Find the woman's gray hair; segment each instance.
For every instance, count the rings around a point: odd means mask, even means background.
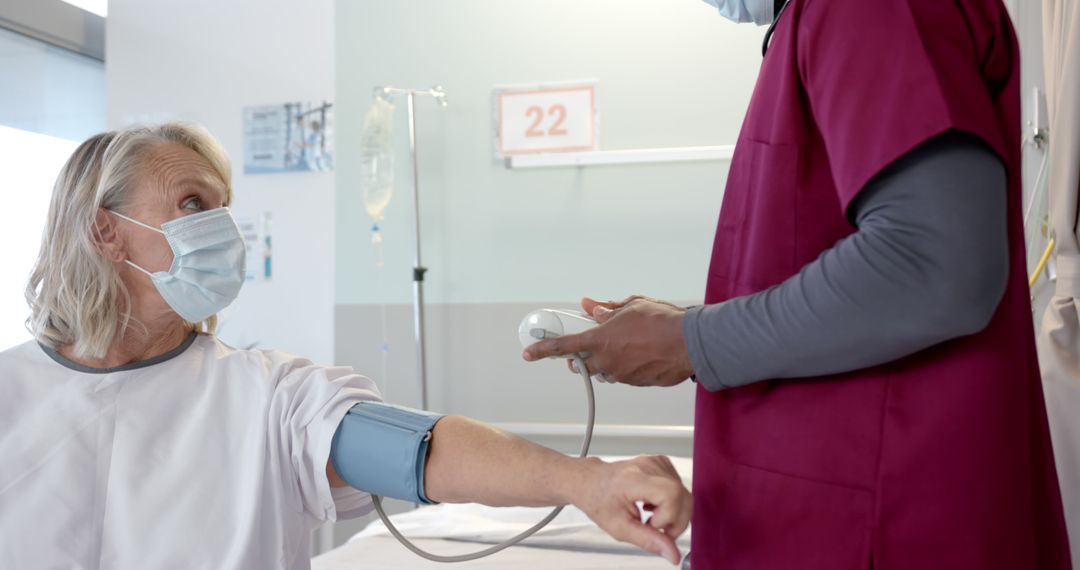
[[[96,219],[99,208],[123,210],[128,203],[145,162],[153,157],[156,148],[167,143],[184,145],[204,157],[226,185],[225,205],[231,202],[231,165],[221,144],[204,128],[194,124],[171,122],[152,126],[140,126],[95,135],[77,148],[61,170],[54,187],[39,254],[25,292],[31,313],[26,326],[38,341],[52,348],[72,344],[75,355],[82,358],[103,358],[118,334],[122,336],[131,322],[129,294],[112,262],[104,257],[95,245]],[[212,333],[216,325],[216,315],[200,323],[189,323],[193,330]]]

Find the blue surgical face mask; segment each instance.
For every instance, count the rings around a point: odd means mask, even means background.
[[[775,0],[703,0],[718,9],[721,16],[738,23],[745,23],[752,22],[758,25],[768,25],[772,23],[774,15]]]
[[[173,261],[168,271],[150,272],[128,260],[124,262],[148,275],[167,304],[187,322],[200,322],[228,306],[237,296],[244,280],[245,262],[245,245],[238,227],[228,208],[223,207],[185,216],[166,222],[158,229],[111,210],[118,217],[164,235],[173,252]]]

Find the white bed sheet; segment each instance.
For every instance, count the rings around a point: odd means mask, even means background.
[[[587,552],[516,545],[489,557],[474,561],[454,564],[437,563],[420,558],[400,545],[394,538],[386,536],[357,539],[313,559],[312,570],[448,570],[466,568],[472,570],[490,569],[537,570],[670,570],[674,567],[661,558],[646,554],[619,554],[600,552]],[[482,545],[439,539],[416,539],[415,543],[426,550],[442,554],[459,554],[478,550]]]

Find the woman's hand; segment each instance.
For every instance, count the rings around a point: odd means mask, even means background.
[[[596,319],[599,325],[582,333],[538,342],[528,347],[522,356],[529,361],[554,356],[570,356],[580,353],[590,353],[585,363],[591,374],[602,373],[608,380],[640,386],[670,386],[678,384],[695,374],[683,341],[682,323],[685,310],[670,303],[640,296],[633,296],[622,301],[602,303],[586,298],[582,302],[582,308]]]
[[[661,556],[677,566],[681,556],[674,540],[685,531],[691,519],[692,499],[668,458],[663,456],[640,456],[629,460],[609,463],[594,459],[586,460],[584,481],[574,489],[573,503],[589,516],[599,527],[616,539]],[[637,505],[639,501],[644,503],[644,509],[653,513],[644,524]]]

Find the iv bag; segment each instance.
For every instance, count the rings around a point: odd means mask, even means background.
[[[360,166],[361,172],[360,183],[364,205],[369,215],[377,223],[382,220],[393,193],[394,162],[392,129],[395,107],[391,102],[380,96],[376,96],[364,117],[361,138]]]

